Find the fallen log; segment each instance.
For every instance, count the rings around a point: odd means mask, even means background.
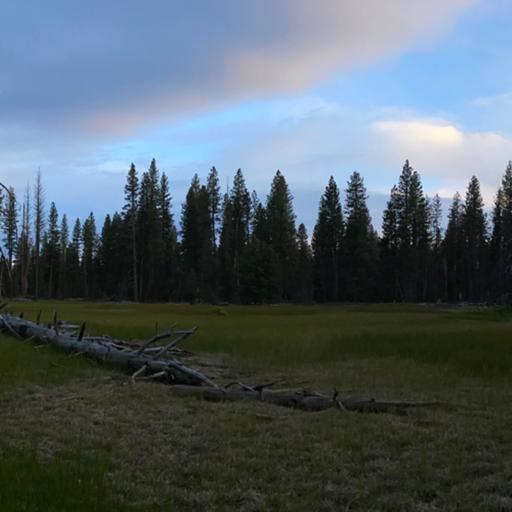
[[[306,390],[271,390],[263,388],[260,392],[248,386],[241,384],[239,389],[227,388],[210,388],[185,385],[174,385],[169,388],[174,396],[192,396],[213,402],[236,401],[259,401],[281,406],[309,411],[323,411],[334,407],[342,410],[366,413],[380,413],[391,412],[400,414],[411,408],[422,407],[436,407],[444,404],[438,402],[387,401],[370,398],[342,397],[335,392],[332,397]]]
[[[124,366],[137,372],[143,368],[153,373],[161,373],[169,383],[189,384],[187,385],[217,387],[213,381],[198,371],[188,367],[175,359],[163,360],[158,358],[163,354],[162,349],[156,354],[139,353],[140,346],[135,349],[128,346],[119,345],[111,338],[85,337],[82,330],[77,337],[71,333],[59,331],[56,327],[57,323],[46,327],[25,319],[5,314],[0,316],[0,329],[6,329],[12,334],[19,338],[32,338],[40,344],[51,344],[66,350],[81,353],[95,359]],[[180,330],[178,335],[183,339],[186,335]]]
[[[343,397],[336,391],[330,396],[305,389],[299,390],[274,390],[268,389],[282,380],[251,386],[237,381],[232,382],[221,388],[208,377],[199,371],[189,367],[172,357],[164,359],[172,353],[187,352],[177,348],[177,344],[192,335],[197,329],[183,330],[174,330],[174,325],[168,332],[158,333],[145,343],[141,344],[114,339],[108,336],[85,336],[85,323],[80,326],[59,322],[55,313],[52,324],[46,326],[40,325],[40,312],[36,322],[27,321],[22,315],[0,314],[0,328],[8,332],[19,339],[38,342],[37,348],[53,345],[78,355],[84,355],[94,359],[108,362],[123,366],[133,372],[132,382],[138,377],[143,380],[159,380],[171,385],[170,390],[176,396],[192,396],[211,401],[259,401],[280,406],[310,411],[322,411],[335,407],[341,410],[368,413],[377,413],[390,412],[400,414],[411,408],[448,405],[436,402],[387,401],[349,396]],[[151,347],[155,342],[164,339],[171,339],[165,346]],[[4,309],[7,304],[2,304],[0,310]]]

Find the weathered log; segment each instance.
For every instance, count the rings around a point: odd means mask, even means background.
[[[347,397],[341,397],[336,393],[331,397],[322,394],[304,390],[300,391],[294,390],[276,390],[262,389],[260,392],[248,386],[240,384],[240,389],[230,387],[224,388],[209,388],[184,385],[174,385],[169,388],[175,396],[194,396],[209,401],[260,401],[286,407],[310,411],[321,411],[336,407],[342,410],[369,413],[382,413],[386,412],[403,413],[408,409],[418,407],[430,407],[444,405],[438,402],[387,401],[363,398]]]
[[[402,413],[413,407],[426,407],[446,405],[438,402],[385,401],[351,396],[342,397],[336,391],[330,396],[308,390],[273,390],[267,389],[281,381],[251,386],[235,381],[221,388],[201,372],[186,366],[176,359],[161,359],[172,350],[176,350],[177,343],[193,334],[195,329],[184,331],[170,331],[156,335],[142,346],[106,336],[85,337],[85,323],[81,325],[79,334],[73,326],[75,333],[63,328],[54,315],[53,324],[46,326],[4,313],[0,318],[0,329],[4,329],[20,339],[33,340],[40,344],[35,348],[45,347],[51,344],[76,354],[82,354],[92,358],[121,365],[133,371],[132,381],[146,373],[150,374],[141,379],[160,379],[170,384],[171,392],[178,396],[195,396],[206,400],[219,401],[260,401],[276,405],[310,411],[321,411],[334,407],[344,411],[353,411],[369,413],[391,412]],[[177,337],[163,347],[149,347],[156,341],[173,336]],[[1,310],[6,305],[0,305]]]
[[[139,354],[134,350],[127,347],[118,347],[116,343],[109,339],[88,338],[84,336],[84,330],[83,326],[78,337],[68,333],[56,331],[55,326],[45,327],[29,321],[8,315],[0,315],[0,328],[5,328],[14,335],[21,338],[34,338],[38,343],[51,344],[69,351],[80,352],[92,358],[124,366],[133,370],[138,370],[144,367],[152,373],[159,373],[164,372],[169,382],[199,386],[203,385],[217,387],[209,378],[197,370],[190,368],[175,360],[157,360],[154,355],[149,356],[143,353]]]

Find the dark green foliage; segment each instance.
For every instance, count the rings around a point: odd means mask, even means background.
[[[406,159],[397,186],[392,189],[391,197],[383,218],[382,259],[381,273],[385,275],[384,295],[389,299],[407,301],[426,300],[427,286],[427,273],[429,242],[429,233],[428,228],[429,214],[427,201],[423,193],[420,176],[410,165]]]
[[[94,215],[92,211],[82,226],[82,238],[83,248],[81,264],[82,269],[83,287],[84,297],[87,298],[94,297],[96,293],[96,281],[97,275],[96,258],[98,246],[97,232]]]
[[[447,300],[452,301],[462,300],[462,286],[463,250],[464,245],[463,232],[463,205],[461,199],[460,194],[456,193],[449,211],[448,218],[448,224],[444,241],[445,275],[445,296]]]
[[[302,222],[298,228],[296,237],[297,249],[297,254],[296,279],[294,291],[294,296],[295,300],[301,303],[310,303],[313,299],[313,254],[309,243],[307,231],[305,226]]]
[[[154,158],[140,178],[133,163],[128,170],[122,212],[107,215],[98,235],[94,215],[75,222],[70,242],[68,221],[65,215],[60,220],[55,204],[51,203],[47,216],[41,177],[38,173],[33,202],[27,192],[21,207],[20,220],[14,192],[1,195],[0,222],[3,232],[3,244],[0,262],[0,294],[50,298],[133,299],[137,301],[244,302],[429,301],[512,302],[512,163],[508,164],[493,208],[489,231],[478,179],[471,177],[464,201],[457,194],[448,214],[448,225],[444,234],[441,201],[437,195],[430,199],[424,194],[420,176],[406,160],[397,184],[393,187],[383,217],[380,238],[372,226],[363,179],[356,171],[350,176],[343,201],[334,177],[330,178],[321,199],[311,242],[302,223],[296,231],[292,196],[285,178],[279,170],[275,173],[265,205],[255,193],[249,194],[242,171],[237,170],[231,187],[221,201],[219,175],[215,167],[211,168],[204,185],[195,174],[182,207],[179,231],[173,218],[171,187],[167,175],[159,171]]]
[[[274,249],[266,242],[253,237],[246,245],[243,251],[240,264],[240,298],[243,303],[256,304],[266,303],[278,301],[280,297],[279,277],[280,273],[279,261]]]
[[[463,278],[465,285],[464,295],[465,299],[473,302],[479,300],[483,295],[484,284],[487,255],[487,232],[483,201],[480,191],[480,186],[477,179],[474,175],[470,181],[467,190],[463,213],[463,262],[464,274]]]
[[[214,297],[214,291],[213,287],[215,267],[214,260],[214,249],[212,245],[211,220],[209,209],[209,196],[206,186],[201,186],[198,176],[195,174],[187,194],[182,210],[181,222],[182,230],[181,253],[184,276],[183,294],[184,298],[190,301],[199,300],[212,301]]]
[[[368,209],[366,203],[367,196],[362,177],[355,171],[351,176],[347,186],[345,204],[345,216],[346,222],[343,249],[344,298],[350,301],[368,301],[376,298],[377,272],[378,257],[377,236],[373,229]]]
[[[246,245],[249,239],[251,202],[249,193],[246,187],[242,171],[238,169],[233,181],[233,187],[229,194],[225,194],[223,205],[223,218],[219,249],[219,254],[223,296],[228,300],[234,302],[240,301],[241,287],[241,259]]]
[[[266,211],[266,217],[269,239],[269,244],[275,252],[279,262],[279,275],[278,284],[282,299],[287,300],[293,299],[293,295],[294,283],[296,278],[295,267],[297,254],[295,220],[295,215],[293,211],[292,197],[285,179],[281,172],[278,170],[275,175],[272,183],[270,193],[267,200]]]
[[[322,302],[329,301],[338,301],[341,297],[341,269],[342,246],[344,231],[344,225],[339,190],[333,177],[331,176],[328,184],[322,197],[321,197],[317,222],[314,229],[312,245],[313,254],[315,292],[315,299]]]

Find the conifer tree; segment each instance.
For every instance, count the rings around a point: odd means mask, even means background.
[[[346,224],[343,245],[343,268],[345,275],[345,290],[344,297],[351,301],[367,301],[376,297],[377,239],[372,226],[369,212],[366,202],[367,196],[363,180],[359,173],[354,172],[351,176],[347,186],[345,200],[345,214]]]
[[[215,252],[217,248],[217,242],[218,224],[220,220],[220,210],[221,202],[220,187],[218,173],[215,167],[212,167],[208,175],[206,188],[208,193],[208,207],[210,219],[211,235],[211,245]]]
[[[65,298],[69,296],[69,277],[67,272],[68,268],[69,233],[69,229],[67,215],[64,214],[61,221],[59,247],[59,282],[57,292],[57,296],[60,298]]]
[[[426,283],[429,300],[439,301],[443,297],[444,291],[444,277],[442,251],[442,243],[443,239],[442,232],[442,205],[440,197],[437,193],[432,200],[428,202],[429,235],[430,245],[430,249],[428,269]]]
[[[77,218],[74,224],[71,241],[68,249],[67,266],[66,274],[68,277],[68,282],[69,296],[73,298],[83,297],[83,284],[81,264],[82,229],[80,220]]]
[[[398,228],[400,205],[400,200],[398,188],[396,185],[392,187],[386,209],[383,214],[382,235],[380,242],[380,295],[385,301],[401,299],[401,294],[399,274],[399,235]]]
[[[161,267],[162,253],[163,255],[162,224],[159,209],[159,200],[160,192],[159,188],[160,178],[155,159],[153,159],[148,170],[142,176],[140,187],[138,217],[138,231],[137,235],[138,245],[138,257],[140,262],[139,283],[139,298],[146,300],[155,295],[158,286],[157,279],[158,271]]]
[[[41,254],[42,240],[45,224],[44,219],[45,215],[44,208],[44,191],[42,183],[42,177],[39,169],[36,178],[36,183],[34,189],[34,200],[33,204],[34,212],[34,266],[35,270],[34,281],[34,293],[36,298],[39,298],[41,279]]]
[[[57,290],[59,282],[60,254],[60,235],[58,213],[55,203],[51,202],[48,218],[48,230],[46,234],[43,251],[46,289],[46,296],[54,299],[57,295]]]
[[[486,235],[487,229],[483,201],[480,191],[480,186],[477,178],[473,176],[470,181],[467,190],[463,213],[462,227],[463,231],[463,256],[465,292],[464,295],[467,300],[474,301],[478,301],[484,294],[484,277],[486,273],[486,258],[487,244]]]
[[[213,251],[211,244],[211,231],[208,193],[206,187],[202,186],[196,173],[193,178],[182,209],[181,225],[182,229],[182,239],[181,244],[183,269],[185,273],[184,292],[186,300],[212,300],[214,292],[212,285],[212,273],[215,269],[211,267]]]
[[[5,211],[2,217],[2,226],[4,235],[3,240],[6,248],[9,268],[11,272],[16,249],[17,235],[17,202],[14,189],[10,186],[9,192],[6,196],[6,206]]]
[[[298,301],[302,303],[308,303],[312,301],[313,297],[313,257],[311,248],[309,242],[307,231],[305,226],[302,222],[298,228],[296,238],[297,236],[297,279],[295,292],[295,296]]]
[[[94,214],[91,212],[82,227],[82,241],[83,247],[81,264],[84,287],[84,292],[85,298],[94,298],[96,291],[96,273],[97,239],[97,232]]]
[[[177,235],[172,212],[172,200],[169,188],[169,183],[167,175],[164,172],[161,177],[159,190],[158,203],[161,231],[162,249],[163,251],[160,263],[158,294],[158,298],[162,300],[169,300],[171,297],[176,286],[177,268],[177,254],[176,256]]]
[[[342,242],[344,233],[344,224],[339,190],[333,177],[331,176],[324,193],[321,197],[317,221],[314,230],[312,243],[314,272],[314,291],[316,300],[323,302],[340,300]]]
[[[289,190],[288,185],[282,173],[278,170],[275,175],[271,185],[270,193],[267,199],[266,211],[269,236],[269,243],[276,254],[279,262],[280,272],[279,284],[281,289],[281,295],[283,299],[288,300],[293,299],[293,293],[296,276],[295,268],[297,255],[295,216],[293,209],[293,198]]]
[[[251,202],[249,193],[246,187],[242,171],[238,169],[233,181],[233,186],[229,194],[225,195],[223,206],[223,218],[219,249],[219,253],[222,281],[223,296],[228,300],[234,302],[240,302],[241,286],[240,280],[241,270],[241,258],[245,247],[249,239],[251,211]]]
[[[29,280],[31,252],[30,206],[30,188],[27,186],[23,203],[22,208],[21,231],[17,247],[17,258],[19,270],[19,275],[20,291],[22,296],[27,297],[29,290]]]
[[[462,203],[460,193],[455,193],[448,215],[448,223],[445,236],[443,249],[445,262],[445,295],[447,300],[452,301],[457,301],[462,300],[463,258],[464,235],[463,232],[463,220],[464,206]]]
[[[138,286],[138,269],[137,246],[137,237],[138,207],[139,185],[138,175],[135,165],[132,163],[128,172],[127,181],[124,189],[125,193],[125,204],[123,210],[124,219],[127,229],[128,248],[131,262],[130,267],[133,295],[133,299],[136,303],[139,299]]]

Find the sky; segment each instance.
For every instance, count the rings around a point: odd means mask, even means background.
[[[350,174],[357,170],[364,176],[375,226],[380,227],[382,210],[406,158],[421,175],[426,193],[446,198],[445,205],[457,190],[463,193],[473,173],[480,179],[485,202],[489,208],[507,163],[512,157],[512,3],[508,0],[155,0],[68,1],[0,0],[0,180],[15,187],[20,197],[40,168],[48,202],[55,201],[60,212],[74,219],[94,211],[98,219],[122,207],[125,176],[132,161],[142,173],[154,157],[160,170],[169,175],[176,215],[195,172],[203,179],[215,164],[225,189],[239,167],[243,170],[248,186],[264,199],[277,168],[284,173],[293,195],[297,220],[313,228],[319,199],[331,174],[343,190]]]

